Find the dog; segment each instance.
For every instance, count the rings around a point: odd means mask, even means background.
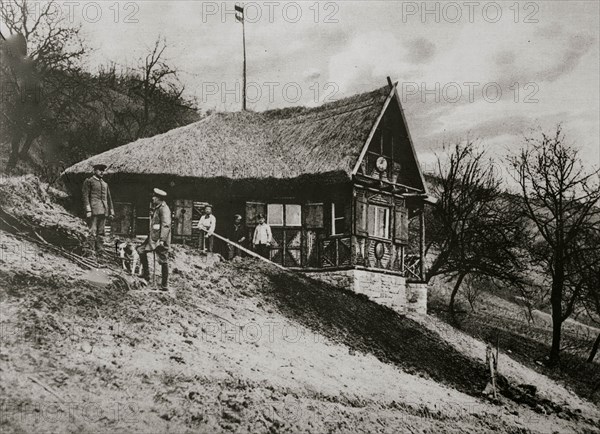
[[[130,272],[132,276],[136,275],[136,269],[137,271],[137,275],[142,275],[142,270],[139,255],[134,245],[127,241],[115,240],[115,251],[118,258],[120,259],[123,270]]]

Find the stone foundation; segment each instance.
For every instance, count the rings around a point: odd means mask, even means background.
[[[423,283],[407,283],[405,278],[397,275],[357,269],[316,272],[306,272],[308,276],[342,288],[349,289],[357,293],[366,295],[371,300],[391,308],[402,314],[409,313],[415,313],[426,314],[427,308],[427,285]]]
[[[422,314],[427,314],[427,301],[428,285],[425,283],[418,283],[409,282],[407,285],[407,302],[408,312]]]

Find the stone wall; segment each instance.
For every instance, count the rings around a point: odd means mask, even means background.
[[[357,293],[364,294],[371,300],[394,309],[400,313],[412,312],[426,314],[427,284],[420,284],[406,283],[406,279],[401,276],[368,270],[350,269],[350,270],[311,272],[305,273],[311,277],[339,287],[350,289]]]
[[[353,284],[354,276],[354,270],[341,270],[337,271],[309,272],[304,273],[308,276],[332,285],[344,288],[351,289]]]
[[[407,302],[408,312],[422,314],[427,314],[427,303],[428,285],[425,283],[417,283],[409,282],[406,287],[407,291]]]

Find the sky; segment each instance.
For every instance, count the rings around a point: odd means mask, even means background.
[[[588,167],[600,167],[600,78],[599,63],[600,1],[513,1],[492,2],[355,1],[245,2],[248,87],[248,108],[257,111],[295,105],[312,106],[384,86],[388,75],[397,85],[415,146],[426,171],[430,170],[443,147],[468,139],[476,140],[499,159],[523,145],[523,137],[551,131],[562,122],[568,141],[578,148]],[[165,54],[170,64],[177,68],[187,96],[196,100],[200,108],[233,111],[241,109],[242,25],[234,19],[234,2],[169,1],[93,2],[58,2],[62,14],[75,23],[81,24],[85,39],[94,49],[87,61],[90,70],[114,61],[121,68],[133,67],[160,35],[169,44]]]

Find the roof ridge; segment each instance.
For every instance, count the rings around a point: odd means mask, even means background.
[[[302,121],[319,121],[327,119],[333,117],[359,110],[381,104],[377,102],[373,102],[373,103],[354,108],[340,112],[337,112],[329,115],[314,119],[310,118],[311,115],[316,117],[319,114],[315,113],[305,115],[301,115],[298,117],[281,119],[280,122],[284,123],[287,121],[298,121],[299,117],[300,117]],[[346,107],[343,106],[339,108]]]
[[[298,111],[297,113],[293,113],[291,117],[277,119],[281,121],[285,121],[291,118],[318,116],[318,110],[340,110],[348,106],[354,105],[360,98],[369,95],[375,95],[381,93],[380,97],[386,96],[390,93],[382,91],[390,86],[384,86],[377,89],[347,96],[338,100],[329,101],[317,106],[311,107],[303,105],[293,106],[289,106],[261,111],[222,111],[213,113],[209,117],[217,114],[224,115],[238,115],[242,114],[257,115],[262,116],[272,121],[276,114],[288,111]],[[378,101],[373,102],[354,109],[331,115],[332,116],[357,110],[378,104]],[[344,103],[338,105],[341,101]]]

